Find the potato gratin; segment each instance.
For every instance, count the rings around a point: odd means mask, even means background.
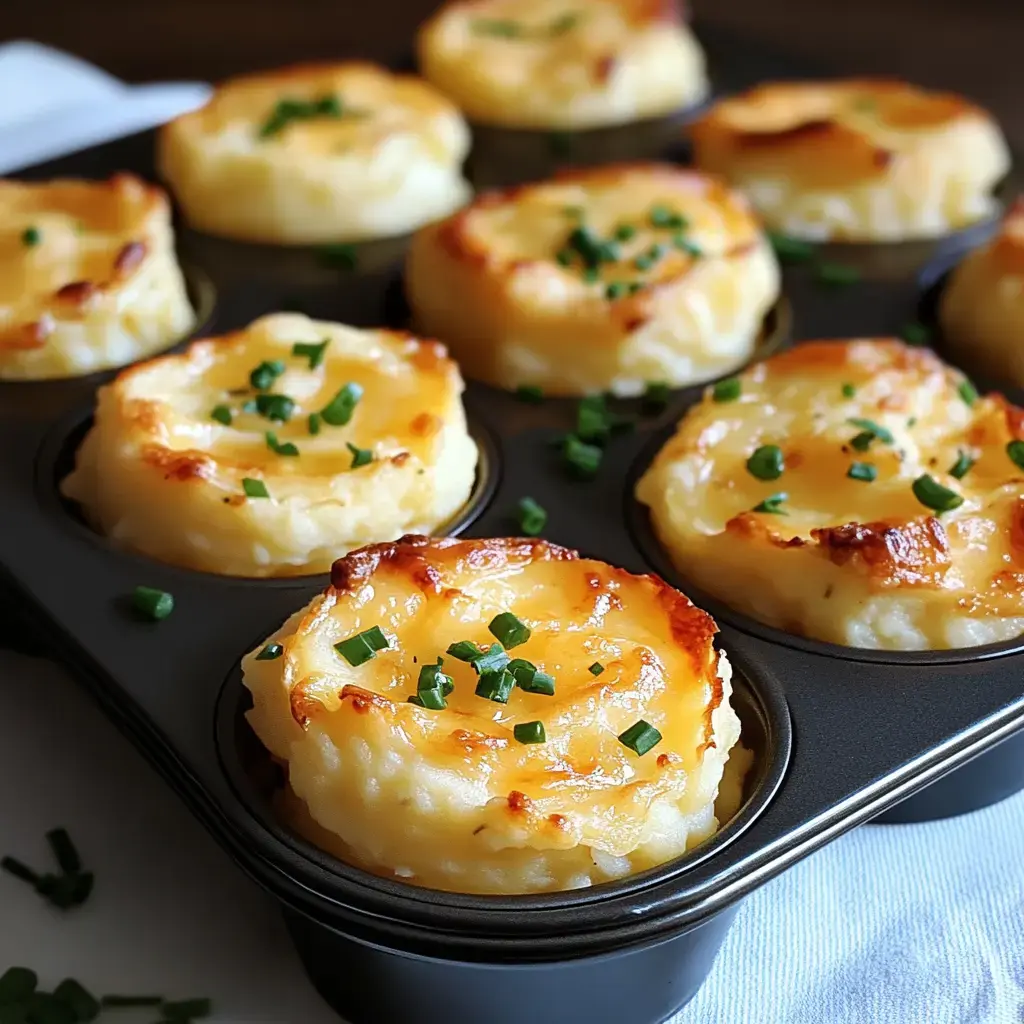
[[[120,545],[173,564],[227,575],[280,576],[327,571],[337,556],[366,543],[395,538],[410,529],[431,530],[451,517],[466,501],[474,481],[478,450],[468,434],[461,398],[464,382],[442,346],[398,332],[358,330],[289,313],[262,317],[241,332],[193,343],[183,354],[162,357],[125,371],[99,393],[95,422],[78,453],[76,470],[64,480],[63,493],[81,503],[90,522]]]
[[[812,240],[891,241],[939,236],[992,216],[998,208],[991,192],[1010,167],[1009,151],[998,125],[986,111],[953,94],[928,92],[900,81],[857,79],[843,81],[764,84],[717,104],[691,128],[697,166],[723,174],[746,193],[769,226],[788,235]]]
[[[1024,388],[1024,199],[1018,199],[1005,221],[999,234],[991,243],[970,253],[953,272],[940,300],[939,318],[946,349],[958,362],[979,374],[1008,385]]]
[[[173,344],[193,326],[194,317],[175,255],[169,205],[162,191],[129,174],[118,174],[107,181],[56,180],[40,184],[0,179],[0,379],[37,379],[77,376],[129,363]]]
[[[890,340],[804,343],[708,390],[702,402],[688,413],[638,485],[637,498],[650,507],[654,528],[686,579],[738,610],[790,632],[857,647],[900,649],[958,648],[998,641],[1024,633],[1024,412],[998,395],[979,397],[971,383],[928,351]]]
[[[730,750],[740,734],[732,705],[728,659],[713,649],[714,621],[656,577],[633,575],[538,539],[436,540],[412,536],[352,553],[333,565],[331,586],[243,660],[244,681],[255,701],[248,720],[269,751],[286,765],[290,786],[316,822],[306,836],[350,863],[422,885],[461,892],[510,894],[565,889],[616,879],[674,858],[715,832],[714,801]]]
[[[425,76],[457,103],[473,121],[519,128],[585,129],[665,115],[700,102],[708,92],[703,51],[684,23],[678,4],[670,0],[472,0],[448,3],[422,27],[418,41],[419,62]]]
[[[468,128],[455,106],[424,82],[410,75],[396,75],[376,65],[357,62],[300,66],[238,78],[220,85],[207,106],[174,120],[161,131],[158,156],[161,173],[173,189],[189,223],[200,231],[245,241],[290,244],[351,241],[402,234],[463,205],[470,193],[460,169],[470,143]]]
[[[574,395],[608,390],[620,396],[639,395],[650,380],[681,386],[729,372],[749,359],[757,343],[764,316],[778,296],[779,276],[775,257],[744,199],[711,177],[661,164],[628,164],[567,173],[551,181],[486,194],[448,220],[425,227],[414,238],[407,261],[406,288],[417,326],[448,343],[467,375],[501,387],[538,386],[550,394]]]

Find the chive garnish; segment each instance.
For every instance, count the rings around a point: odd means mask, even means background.
[[[782,515],[788,515],[788,513],[780,506],[789,499],[787,492],[779,492],[764,499],[753,508],[751,511],[769,514]]]
[[[366,449],[362,449],[346,441],[346,446],[352,455],[351,469],[356,469],[368,465],[374,461],[374,455],[372,450]]]
[[[295,403],[288,395],[262,393],[255,398],[255,411],[261,416],[274,422],[286,422],[294,415]]]
[[[965,379],[958,385],[958,393],[960,397],[968,407],[973,406],[979,397],[979,393],[973,383],[969,379]]]
[[[928,508],[941,513],[953,510],[963,504],[964,500],[963,496],[941,485],[927,473],[915,479],[912,485],[913,494],[921,504]]]
[[[317,252],[319,262],[323,265],[331,268],[351,271],[356,269],[358,260],[354,245],[342,243],[325,245],[318,247]]]
[[[579,22],[582,16],[580,12],[574,11],[570,11],[565,13],[554,19],[548,27],[547,32],[550,36],[556,36],[564,34],[574,28]]]
[[[816,249],[814,245],[805,241],[774,232],[768,232],[768,239],[776,255],[781,262],[790,264],[807,263],[814,257]]]
[[[231,410],[227,405],[221,404],[214,407],[210,414],[212,419],[226,426],[231,426],[233,419],[233,415]]]
[[[960,450],[956,461],[948,471],[950,475],[957,479],[963,479],[977,461],[965,452]]]
[[[420,669],[417,686],[417,690],[434,689],[440,690],[445,697],[454,690],[454,683],[451,677],[441,671],[443,664],[443,658],[438,657],[437,662],[430,664],[424,664]]]
[[[599,280],[600,274],[597,267],[587,267],[583,273],[583,280],[587,283],[595,283]]]
[[[139,996],[111,994],[102,996],[100,1000],[102,1006],[112,1008],[142,1008],[162,1005],[164,1000],[162,996]]]
[[[62,872],[66,874],[77,874],[82,868],[81,860],[78,852],[66,829],[62,828],[57,828],[46,833],[46,839]]]
[[[516,724],[513,729],[513,733],[516,740],[522,744],[538,744],[546,742],[546,735],[544,726],[541,721],[534,721],[530,722]]]
[[[670,398],[671,388],[669,382],[659,381],[647,382],[642,401],[643,408],[652,414],[661,412],[668,404]]]
[[[1008,456],[1015,465],[1019,468],[1024,469],[1024,441],[1018,440],[1014,440],[1008,443],[1005,449]]]
[[[32,869],[16,858],[9,856],[4,856],[0,861],[0,869],[25,882],[34,885],[38,883],[40,876]]]
[[[326,349],[330,342],[330,338],[326,338],[318,343],[310,343],[298,342],[293,344],[292,355],[298,357],[303,357],[307,359],[310,371],[320,366],[323,361],[325,355]]]
[[[530,638],[531,629],[511,612],[503,612],[495,616],[489,624],[488,629],[507,651],[524,643]]]
[[[30,226],[24,230],[21,237],[23,245],[27,247],[35,247],[41,240],[41,232],[35,226]]]
[[[479,674],[504,670],[510,662],[500,643],[494,643],[470,662]]]
[[[311,435],[316,435],[320,433],[321,417],[319,413],[314,412],[309,415],[308,420],[308,430]]]
[[[270,498],[269,492],[263,480],[251,478],[242,478],[242,484],[243,492],[249,498]]]
[[[740,397],[742,390],[742,383],[739,377],[731,377],[719,381],[713,386],[712,393],[712,397],[715,402],[722,403],[731,402],[736,400]]]
[[[688,220],[676,211],[664,205],[659,204],[651,208],[649,215],[649,223],[656,228],[661,228],[683,230],[689,226]]]
[[[703,256],[703,249],[696,243],[681,234],[673,237],[673,243],[676,248],[686,253],[695,259]]]
[[[596,677],[600,675],[605,671],[605,667],[600,662],[595,662],[589,666],[588,670],[592,675]]]
[[[281,657],[284,652],[284,646],[279,643],[273,642],[267,644],[256,656],[254,660],[259,661],[264,661],[275,660]]]
[[[319,412],[322,420],[332,426],[344,426],[350,421],[354,411],[363,393],[363,388],[355,382],[349,382],[342,387],[328,405]]]
[[[919,322],[910,322],[902,328],[900,334],[904,341],[911,345],[920,346],[927,345],[931,340],[932,335],[930,329],[925,325]]]
[[[53,997],[73,1014],[73,1020],[79,1022],[86,1022],[94,1020],[99,1014],[101,1007],[99,1001],[75,979],[67,978],[58,984],[53,992]]]
[[[547,511],[529,496],[519,499],[517,509],[519,529],[526,536],[536,537],[540,535],[547,522]]]
[[[515,395],[521,401],[528,404],[539,404],[543,401],[544,397],[542,388],[536,385],[521,385],[516,388]]]
[[[564,215],[573,219],[581,219],[584,215],[584,209],[582,206],[574,205],[564,207],[562,211]]]
[[[642,254],[634,259],[634,267],[639,271],[644,272],[650,269],[654,262],[648,254]]]
[[[269,448],[277,454],[281,456],[299,456],[299,450],[295,444],[290,442],[280,442],[277,436],[274,432],[266,432],[265,437],[266,443]]]
[[[621,298],[626,297],[629,293],[629,286],[628,282],[616,281],[610,283],[606,286],[605,293],[606,298],[610,301],[615,301]]]
[[[859,271],[855,268],[847,265],[837,263],[821,262],[815,267],[815,279],[819,284],[830,287],[843,287],[851,285],[859,281],[861,276]]]
[[[661,741],[662,737],[661,733],[645,721],[641,719],[618,736],[619,741],[638,755],[643,756]]]
[[[783,451],[777,445],[764,445],[756,449],[750,456],[746,462],[746,468],[751,475],[760,480],[766,481],[778,479],[785,470]]]
[[[515,683],[514,675],[506,668],[489,671],[481,672],[475,691],[476,695],[495,702],[505,704],[508,700]]]
[[[876,440],[889,445],[894,444],[894,437],[888,429],[871,420],[860,418],[850,418],[846,421],[853,426],[858,427],[862,433],[857,435],[851,442],[854,448],[860,451],[867,450],[872,440]]]
[[[515,21],[504,19],[474,19],[471,24],[471,29],[475,34],[509,39],[522,37],[523,33],[523,27]]]
[[[565,437],[563,445],[563,451],[565,462],[573,475],[582,479],[589,479],[596,475],[602,461],[603,453],[600,447],[585,442],[571,434]]]
[[[873,482],[877,477],[877,467],[871,463],[859,462],[853,462],[849,467],[846,475],[851,479],[866,482]]]
[[[279,360],[261,362],[256,368],[251,371],[249,378],[251,386],[256,390],[265,391],[269,389],[277,378],[285,372],[285,364]]]
[[[159,589],[140,585],[135,588],[132,594],[131,601],[134,611],[144,618],[153,621],[160,621],[167,618],[174,611],[174,599],[172,594]]]
[[[629,241],[635,236],[637,228],[631,224],[624,223],[617,226],[614,232],[614,237],[620,241]]]
[[[28,999],[35,991],[38,984],[38,978],[36,972],[28,968],[15,966],[7,969],[0,977],[0,1007],[6,1007],[15,1004],[19,1004]]]
[[[420,690],[415,694],[408,697],[407,702],[429,710],[444,710],[447,706],[445,698],[440,689],[426,689]]]
[[[565,249],[561,249],[556,255],[555,259],[558,264],[563,267],[571,267],[573,260],[573,254],[571,250]]]
[[[271,113],[261,127],[258,133],[259,138],[266,139],[279,134],[293,121],[306,120],[321,117],[338,119],[344,116],[364,116],[360,111],[345,111],[339,97],[334,94],[325,94],[310,100],[299,100],[287,98],[279,100]]]
[[[555,681],[552,676],[540,670],[526,659],[513,659],[508,666],[508,671],[512,673],[516,685],[525,692],[535,693],[550,696],[555,694]]]
[[[333,645],[335,650],[353,666],[357,667],[376,656],[376,652],[390,648],[390,642],[378,626],[374,626]]]
[[[841,390],[843,397],[848,399],[853,398],[856,394],[856,387],[851,383],[844,383]]]
[[[482,657],[486,652],[476,644],[470,641],[460,641],[450,644],[446,651],[447,654],[463,662],[472,663]]]

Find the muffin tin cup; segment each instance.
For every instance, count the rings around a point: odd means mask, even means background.
[[[326,575],[257,581],[193,572],[120,550],[85,526],[59,497],[57,483],[104,375],[73,381],[0,385],[5,444],[0,458],[0,586],[30,632],[81,681],[243,869],[279,901],[311,979],[355,1023],[417,1024],[434,1019],[505,1021],[528,1014],[542,1024],[576,1018],[620,1024],[657,1024],[690,998],[705,975],[741,900],[772,877],[850,828],[889,812],[891,820],[941,816],[981,805],[1019,786],[1020,730],[1024,726],[1023,641],[991,649],[913,654],[862,651],[802,640],[748,620],[691,591],[720,621],[719,642],[737,669],[736,703],[755,754],[744,805],[717,835],[676,861],[616,883],[544,895],[482,896],[437,892],[369,874],[311,847],[275,819],[269,787],[275,779],[246,725],[238,659],[325,585]],[[549,511],[545,537],[634,572],[659,571],[686,587],[654,542],[631,487],[679,416],[702,395],[698,386],[678,390],[659,414],[644,418],[639,401],[615,402],[615,410],[637,416],[636,433],[612,439],[594,480],[570,480],[554,443],[575,424],[575,402],[560,399],[527,406],[510,394],[470,381],[465,398],[469,419],[488,451],[483,482],[472,509],[453,528],[473,537],[514,534],[517,501],[528,494]],[[180,230],[180,249],[213,281],[217,301],[207,332],[224,333],[282,305],[355,323],[402,325],[405,312],[395,299],[399,242],[356,248],[356,269],[323,268],[314,249],[280,250],[210,239]],[[810,268],[786,268],[780,319],[791,309],[796,337],[893,334],[918,315],[918,273],[893,273],[891,247],[860,246],[846,258],[861,260],[862,281],[840,290],[815,285]],[[95,176],[127,168],[152,179],[152,133],[144,133],[29,169],[26,177]],[[715,82],[731,91],[764,79],[810,73],[728,39],[705,37]],[[139,584],[174,594],[176,611],[161,623],[140,622],[125,605]],[[840,258],[824,246],[818,259]]]

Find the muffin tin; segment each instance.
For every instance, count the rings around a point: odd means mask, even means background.
[[[435,1019],[511,1024],[528,1015],[539,1024],[581,1019],[598,1024],[657,1024],[685,1003],[701,985],[743,896],[842,832],[870,819],[919,820],[970,810],[1024,788],[1024,639],[987,648],[916,653],[864,651],[798,638],[759,624],[694,591],[662,554],[632,493],[634,482],[701,388],[679,390],[656,416],[645,416],[639,400],[613,403],[638,421],[635,433],[611,440],[597,478],[586,482],[568,478],[551,443],[574,424],[575,402],[556,399],[530,406],[505,393],[470,381],[465,398],[470,428],[485,456],[470,504],[449,531],[480,537],[515,533],[515,504],[529,494],[550,512],[546,538],[636,572],[658,571],[714,614],[737,673],[735,700],[754,759],[741,810],[717,835],[684,858],[613,884],[536,896],[473,896],[433,891],[378,877],[335,860],[288,832],[273,816],[277,771],[247,726],[238,659],[327,583],[327,576],[264,580],[221,577],[167,566],[118,549],[91,531],[57,491],[106,373],[78,380],[0,385],[0,419],[6,441],[0,459],[0,584],[20,637],[35,638],[84,684],[246,872],[278,898],[309,975],[328,1001],[354,1024],[414,1024]],[[179,228],[179,245],[195,299],[210,306],[201,333],[224,333],[274,309],[291,308],[364,326],[406,323],[400,283],[401,240],[358,246],[356,270],[326,268],[311,250],[279,250],[208,239]],[[919,318],[923,284],[993,228],[984,225],[933,245],[821,247],[820,258],[857,265],[864,278],[842,290],[822,288],[805,266],[785,269],[784,302],[771,316],[760,355],[795,337],[884,336]],[[25,176],[103,176],[124,168],[152,177],[152,133],[144,133],[27,170]],[[727,40],[707,40],[715,85],[742,88],[762,78],[805,72]],[[177,610],[161,623],[134,620],[126,600],[139,583],[173,592]],[[502,153],[515,152],[517,133],[506,133]]]

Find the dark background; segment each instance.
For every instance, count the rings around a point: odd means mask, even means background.
[[[74,52],[131,81],[177,78],[216,79],[237,72],[303,59],[361,55],[387,60],[407,49],[416,24],[438,4],[431,0],[90,0],[0,0],[0,39],[28,37]],[[927,85],[953,87],[992,107],[1017,145],[1024,145],[1024,0],[693,0],[696,21],[736,29],[774,48],[817,58],[838,72],[895,73]]]

